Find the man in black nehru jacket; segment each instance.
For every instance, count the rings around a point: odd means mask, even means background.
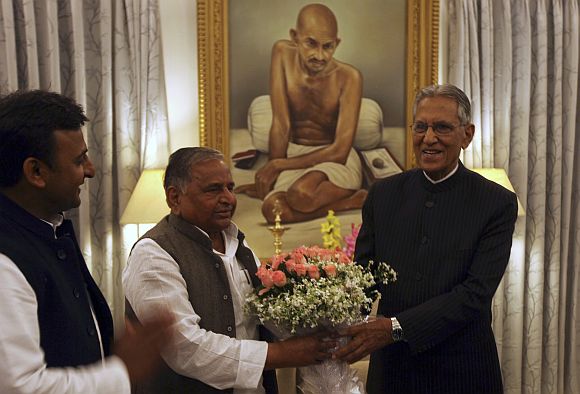
[[[353,362],[371,353],[367,388],[370,393],[503,393],[502,378],[492,327],[491,302],[508,263],[517,212],[517,200],[515,194],[465,168],[459,160],[460,150],[468,147],[476,130],[471,121],[471,105],[464,92],[452,85],[435,85],[422,89],[415,99],[412,135],[417,168],[375,183],[371,189],[363,209],[363,224],[356,243],[355,261],[366,266],[370,260],[387,262],[399,273],[397,282],[379,288],[382,297],[378,309],[379,319],[349,329],[344,333],[354,338],[346,347],[336,352],[336,357]]]

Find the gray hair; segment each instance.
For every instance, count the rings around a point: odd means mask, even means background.
[[[191,181],[191,167],[200,162],[213,159],[224,160],[224,156],[220,151],[206,147],[189,147],[179,149],[170,155],[169,160],[164,177],[164,189],[166,190],[171,186],[178,188],[184,194],[187,186]]]
[[[460,89],[454,85],[448,84],[439,85],[435,84],[435,85],[428,86],[420,90],[415,97],[413,108],[413,119],[415,118],[417,106],[424,99],[430,97],[437,97],[441,96],[450,98],[456,101],[458,105],[458,117],[462,125],[469,124],[471,123],[471,106],[470,101],[466,94]]]

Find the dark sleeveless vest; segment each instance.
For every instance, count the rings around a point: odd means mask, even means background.
[[[11,259],[24,275],[34,291],[38,305],[37,317],[40,330],[40,345],[45,354],[45,361],[48,367],[64,367],[85,365],[98,361],[101,357],[99,340],[90,308],[89,298],[90,296],[101,333],[105,355],[109,355],[113,337],[113,326],[111,314],[105,299],[88,271],[75,237],[71,222],[66,220],[58,227],[56,239],[52,228],[0,193],[0,251]]]
[[[222,259],[213,252],[211,240],[196,227],[177,216],[170,214],[163,219],[141,238],[150,238],[160,245],[178,264],[182,275],[186,283],[189,299],[195,311],[201,318],[199,325],[203,329],[235,338],[236,334],[235,319],[228,278]],[[232,393],[233,389],[219,390],[211,387],[200,381],[177,374],[165,364],[161,372],[144,384],[134,388],[133,392],[137,394],[205,393]],[[243,245],[244,235],[240,230],[238,236],[239,244],[235,255],[248,271],[255,287],[260,283],[255,274],[257,270],[253,254],[250,249]],[[269,371],[264,374],[264,384],[267,393],[277,393],[274,371]],[[126,301],[126,307],[128,318],[136,319],[131,307]]]

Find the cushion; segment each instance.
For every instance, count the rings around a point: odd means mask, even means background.
[[[367,150],[375,148],[380,145],[383,126],[383,122],[382,111],[379,105],[374,100],[366,98],[362,98],[361,106],[357,129],[353,145],[358,150]],[[248,122],[248,129],[250,133],[254,147],[258,150],[267,153],[269,149],[268,141],[270,128],[272,121],[272,110],[269,95],[264,95],[255,98],[250,105],[247,118]]]

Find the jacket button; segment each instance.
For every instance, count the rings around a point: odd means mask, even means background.
[[[57,252],[57,258],[61,260],[65,260],[67,258],[67,254],[65,250],[61,249],[60,248]]]
[[[419,272],[417,272],[415,277],[416,281],[421,281],[423,277],[421,273]]]
[[[216,263],[215,266],[216,269],[219,269],[220,266],[219,263]]]
[[[421,244],[427,244],[428,240],[428,237],[427,236],[423,236],[421,240]]]
[[[223,299],[226,300],[228,300],[228,295],[223,295]]]
[[[228,326],[227,329],[228,332],[232,332],[233,330],[232,326]]]
[[[425,205],[427,208],[431,208],[435,206],[435,205],[434,201],[427,201],[425,204]]]
[[[93,327],[88,327],[87,330],[88,335],[91,336],[95,336],[96,332],[95,328]]]
[[[74,297],[78,299],[80,297],[80,293],[78,289],[76,287],[75,289],[74,287],[73,292]]]

